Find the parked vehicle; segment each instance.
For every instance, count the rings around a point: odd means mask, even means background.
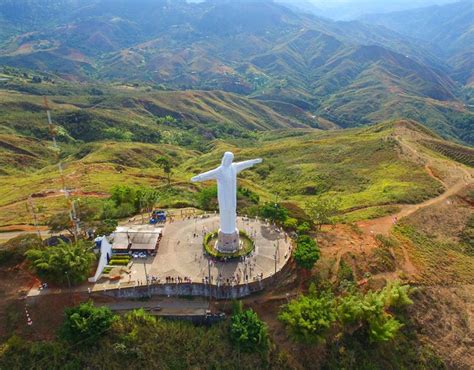
[[[165,223],[166,221],[166,212],[163,210],[154,210],[151,215],[149,222],[151,224]]]

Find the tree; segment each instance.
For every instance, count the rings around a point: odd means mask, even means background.
[[[377,292],[370,291],[364,295],[358,292],[351,292],[339,298],[337,302],[337,315],[340,322],[343,326],[351,325],[366,331],[370,341],[377,342],[389,341],[395,336],[402,325],[393,315],[388,312],[391,307],[400,308],[413,303],[409,297],[410,287],[407,285],[401,285],[396,281],[389,284],[383,289]]]
[[[136,203],[137,201],[136,208],[139,209],[141,213],[143,210],[150,212],[160,197],[159,192],[154,189],[150,188],[141,188],[137,190],[136,195]]]
[[[313,224],[320,230],[322,225],[328,225],[333,224],[333,217],[339,213],[340,201],[339,199],[332,197],[326,197],[318,196],[316,200],[313,200],[306,203],[305,210],[312,220]]]
[[[268,202],[261,207],[260,212],[260,216],[273,222],[278,222],[283,223],[288,217],[288,210],[279,204],[278,203],[274,203]]]
[[[124,185],[113,186],[111,198],[108,201],[104,203],[102,214],[102,218],[118,218],[127,217],[136,212],[140,212],[144,209],[149,210],[155,205],[159,198],[159,192],[152,188],[142,187],[132,187]]]
[[[307,296],[301,296],[297,299],[290,301],[279,315],[279,319],[286,325],[292,335],[296,340],[308,343],[320,343],[325,341],[325,337],[327,333],[336,319],[333,297],[329,294],[323,294],[318,297],[315,293]]]
[[[83,282],[88,276],[91,265],[95,258],[94,254],[91,250],[91,245],[83,240],[69,244],[62,242],[58,245],[53,247],[39,248],[30,249],[25,254],[30,262],[32,267],[38,275],[58,284],[77,284]]]
[[[217,201],[217,187],[215,184],[214,186],[208,187],[201,189],[197,196],[197,200],[200,208],[204,210],[216,210],[218,202]]]
[[[51,216],[46,223],[51,233],[58,233],[63,232],[65,229],[71,236],[74,235],[74,226],[71,220],[69,212],[61,212]]]
[[[95,235],[98,236],[104,236],[109,235],[114,232],[118,225],[118,224],[117,220],[113,219],[105,219],[101,221],[100,221],[97,226],[95,231]]]
[[[164,172],[167,176],[167,181],[169,187],[171,180],[172,167],[172,163],[165,157],[162,156],[158,158],[156,162],[162,168]]]
[[[293,255],[296,263],[300,267],[306,270],[311,270],[320,257],[320,251],[315,240],[307,235],[300,235],[297,240],[297,245]]]
[[[60,338],[69,342],[76,343],[81,342],[81,345],[92,345],[96,343],[97,339],[107,331],[116,319],[116,317],[108,307],[95,307],[91,301],[81,304],[78,306],[65,309],[65,319],[59,331],[59,336]]]
[[[242,310],[242,305],[240,301],[234,310],[231,320],[230,332],[231,340],[242,350],[246,352],[252,352],[262,350],[268,348],[268,333],[266,324],[258,318],[257,314],[252,309]]]
[[[15,237],[0,245],[0,265],[5,263],[9,263],[14,264],[19,263],[23,261],[25,252],[33,248],[40,248],[42,245],[42,241],[40,237],[36,234],[23,234]]]
[[[117,185],[112,188],[111,200],[115,203],[117,207],[123,204],[135,204],[136,196],[136,189],[132,187],[125,185]]]

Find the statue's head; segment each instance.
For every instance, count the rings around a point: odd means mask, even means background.
[[[234,157],[233,153],[231,152],[225,152],[225,153],[222,159],[222,165],[225,166],[230,166],[232,164]]]

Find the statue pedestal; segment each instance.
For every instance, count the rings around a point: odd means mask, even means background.
[[[234,233],[230,234],[224,233],[220,230],[219,229],[218,236],[218,240],[216,246],[216,247],[219,252],[226,253],[233,253],[238,251],[239,249],[239,232],[236,228],[236,230]]]

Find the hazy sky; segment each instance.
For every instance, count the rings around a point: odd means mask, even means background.
[[[313,6],[313,11],[321,15],[337,19],[354,19],[364,14],[375,13],[383,13],[433,5],[440,4],[444,4],[457,1],[455,0],[277,0],[275,1],[303,7],[308,10]]]

